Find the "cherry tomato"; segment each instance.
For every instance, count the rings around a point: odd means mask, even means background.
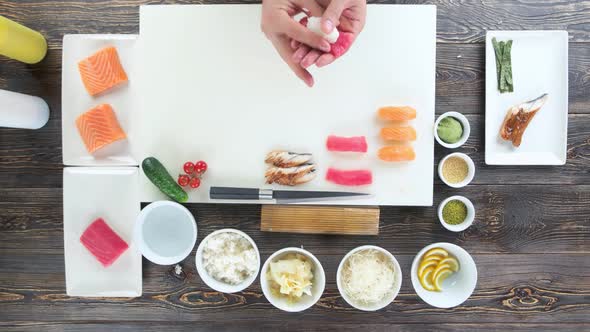
[[[204,173],[207,169],[208,167],[206,162],[202,161],[198,161],[195,165],[195,171],[198,173]]]
[[[187,175],[179,175],[178,180],[178,184],[183,187],[188,185],[190,181],[190,177]]]
[[[200,186],[200,182],[201,183],[199,178],[195,177],[191,179],[190,180],[189,184],[191,188],[198,188]]]
[[[195,169],[195,165],[191,162],[187,162],[183,165],[183,169],[186,174],[191,174],[193,173]]]

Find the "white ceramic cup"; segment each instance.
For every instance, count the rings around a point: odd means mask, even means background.
[[[402,273],[400,265],[394,256],[388,251],[380,247],[369,245],[365,245],[356,248],[347,253],[341,261],[337,271],[337,286],[340,294],[348,304],[357,309],[364,311],[376,311],[381,309],[392,303],[398,294],[402,283]],[[388,296],[377,303],[370,305],[364,305],[359,303],[355,303],[345,292],[341,283],[341,272],[344,265],[351,255],[360,251],[366,250],[373,249],[383,253],[390,260],[394,267],[394,283],[392,292]]]
[[[317,258],[308,251],[300,248],[290,247],[279,250],[272,254],[265,262],[260,273],[261,275],[260,280],[263,293],[267,300],[275,307],[284,311],[291,312],[301,312],[313,306],[321,297],[324,291],[325,285],[325,275],[323,267]],[[300,254],[304,256],[313,263],[313,274],[311,296],[303,295],[300,300],[295,302],[291,301],[286,297],[282,297],[272,294],[269,283],[266,276],[270,262],[275,261],[288,254]]]
[[[255,243],[248,235],[241,231],[234,229],[222,229],[213,232],[203,239],[199,245],[195,257],[197,271],[200,277],[205,283],[209,287],[217,291],[225,293],[233,293],[241,291],[245,289],[251,285],[257,277],[260,270],[260,256],[259,251]],[[251,244],[257,255],[257,262],[256,271],[241,283],[236,285],[232,285],[215,279],[208,274],[202,262],[202,257],[204,246],[211,237],[222,233],[235,233],[245,238]]]
[[[157,201],[146,206],[140,213],[137,218],[134,229],[134,238],[142,255],[155,264],[164,265],[176,264],[186,258],[191,252],[195,245],[197,236],[197,228],[195,220],[190,211],[183,206],[175,202],[169,201]]]
[[[460,305],[470,297],[476,287],[478,276],[477,269],[474,261],[470,254],[462,248],[454,244],[441,242],[428,245],[419,252],[414,259],[411,270],[411,279],[414,289],[421,299],[432,306],[439,308],[450,308]],[[459,263],[459,271],[450,276],[442,282],[442,292],[430,291],[423,288],[419,280],[417,270],[422,257],[428,250],[439,247],[444,249],[457,259]]]
[[[459,232],[463,231],[472,225],[475,217],[475,208],[472,202],[468,199],[466,197],[457,195],[458,196],[453,196],[446,199],[439,204],[438,211],[438,217],[441,224],[448,230],[454,232]],[[460,224],[456,225],[452,225],[445,222],[443,216],[443,209],[446,204],[453,200],[458,200],[465,204],[467,211],[467,215],[464,221]]]
[[[440,145],[446,148],[453,149],[457,148],[463,145],[468,139],[470,135],[470,125],[468,120],[463,114],[456,112],[447,112],[438,117],[435,123],[434,128],[434,134],[435,138]],[[456,119],[461,123],[463,130],[462,136],[458,142],[452,144],[444,142],[438,135],[438,125],[443,119],[448,117],[452,117]]]
[[[452,153],[446,156],[439,162],[438,169],[438,173],[439,177],[444,183],[453,188],[461,188],[467,186],[473,180],[475,173],[475,165],[472,159],[468,155],[461,153],[455,152],[457,153]],[[465,179],[458,183],[450,183],[444,178],[443,173],[443,166],[446,161],[452,157],[457,157],[463,159],[467,163],[468,169],[468,173]]]

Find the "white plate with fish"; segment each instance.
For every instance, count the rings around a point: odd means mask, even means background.
[[[133,104],[135,69],[133,55],[134,46],[138,35],[98,35],[65,35],[63,39],[62,84],[62,140],[63,164],[70,166],[137,166],[138,162],[133,155],[133,141],[134,131],[132,127],[131,114]],[[108,46],[115,46],[121,64],[128,77],[128,82],[115,87],[96,96],[91,96],[85,88],[78,67],[79,62]],[[89,153],[76,126],[76,119],[83,113],[101,104],[108,104],[112,107],[121,128],[126,135],[126,139],[116,141],[93,152]]]
[[[486,75],[485,160],[487,165],[562,165],[566,164],[568,115],[568,33],[564,31],[488,31],[486,38]],[[493,37],[499,42],[512,40],[511,60],[513,92],[500,93],[500,84],[497,70],[496,53],[492,41]]]
[[[66,167],[63,171],[63,189],[64,243],[65,272],[66,292],[68,296],[95,297],[137,297],[142,295],[142,256],[133,238],[133,230],[136,218],[140,211],[140,204],[138,194],[138,183],[139,171],[137,167]],[[105,234],[103,227],[101,234],[104,238],[98,238],[97,232],[93,235],[96,247],[104,249],[99,256],[92,252],[81,238],[93,223],[100,218],[111,230]],[[112,243],[113,237],[105,238],[112,230],[128,247],[114,254],[114,248],[108,242]],[[110,260],[105,263],[104,259]]]

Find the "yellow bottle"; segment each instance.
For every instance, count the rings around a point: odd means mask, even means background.
[[[47,44],[45,39],[40,33],[26,27],[8,19],[0,15],[0,54],[19,61],[30,64],[34,64],[39,62],[45,57],[47,50]]]

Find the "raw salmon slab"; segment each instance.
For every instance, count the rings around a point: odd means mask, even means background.
[[[128,81],[127,75],[121,64],[116,47],[110,46],[102,49],[85,59],[79,62],[78,66],[81,77],[85,87],[90,95],[95,96],[104,92],[116,86]]]
[[[108,267],[114,263],[120,255],[128,249],[127,243],[116,233],[110,228],[102,218],[98,218],[86,229],[80,238],[80,241],[90,252],[104,267]]]
[[[107,104],[101,104],[79,116],[76,121],[76,125],[86,147],[86,148],[90,154],[101,148],[116,141],[126,138],[126,135],[120,126],[115,114],[111,106]]]

